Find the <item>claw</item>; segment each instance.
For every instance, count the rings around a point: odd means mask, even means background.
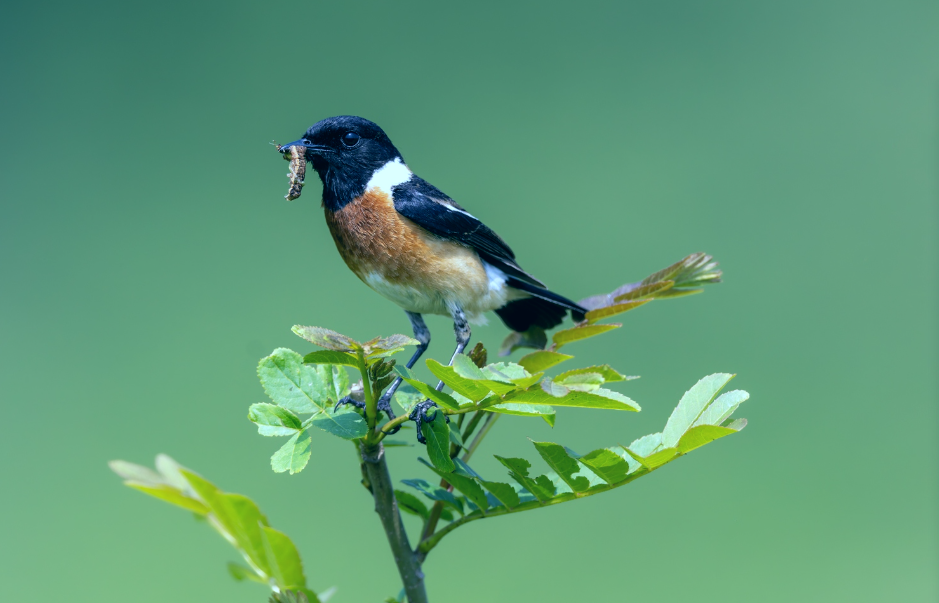
[[[338,410],[342,406],[347,404],[355,406],[357,408],[365,408],[365,403],[360,401],[356,400],[350,396],[346,396],[337,402],[334,408],[334,412]]]
[[[428,416],[427,411],[431,408],[439,409],[439,406],[434,402],[428,399],[415,405],[407,417],[416,423],[417,439],[419,443],[426,444],[426,440],[423,435],[422,430],[422,424],[426,422],[428,423],[433,421],[434,417]],[[444,415],[446,422],[450,422],[449,416]]]

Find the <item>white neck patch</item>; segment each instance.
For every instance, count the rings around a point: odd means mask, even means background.
[[[400,157],[388,162],[383,166],[375,171],[366,185],[366,190],[377,188],[390,196],[392,195],[392,187],[406,182],[411,178],[412,173],[406,165],[402,162]]]

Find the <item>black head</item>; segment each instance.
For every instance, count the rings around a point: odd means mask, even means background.
[[[334,210],[343,206],[365,192],[366,185],[375,171],[396,158],[401,159],[401,155],[381,128],[371,121],[355,116],[338,116],[322,120],[310,127],[301,139],[282,147],[284,149],[297,145],[306,146],[306,158],[320,177],[324,187],[323,200],[325,205]]]

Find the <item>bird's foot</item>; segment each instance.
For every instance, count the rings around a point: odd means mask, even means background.
[[[435,415],[428,415],[427,412],[430,408],[436,409],[435,412],[442,412],[436,403],[428,399],[415,405],[407,417],[416,423],[417,441],[422,444],[426,444],[426,440],[423,435],[422,430],[422,424],[433,422]],[[444,415],[446,422],[449,423],[451,419],[446,415]]]

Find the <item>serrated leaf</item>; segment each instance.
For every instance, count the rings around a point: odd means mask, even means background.
[[[400,509],[411,514],[427,519],[429,515],[429,511],[425,505],[415,496],[407,492],[400,490],[394,490],[394,494]]]
[[[406,382],[428,399],[432,400],[440,406],[454,410],[459,410],[459,403],[452,397],[448,394],[442,392],[415,378],[410,370],[405,367],[396,365],[394,368],[395,372]]]
[[[368,432],[367,424],[363,417],[352,409],[346,407],[342,407],[337,410],[329,408],[312,416],[305,424],[322,430],[344,439],[352,440],[364,437]]]
[[[597,373],[577,373],[579,374],[569,375],[562,378],[557,377],[552,381],[570,390],[583,391],[591,391],[596,390],[606,382],[601,374]]]
[[[261,526],[262,541],[267,559],[270,567],[270,575],[281,590],[306,588],[306,583],[299,554],[294,544],[285,534],[267,526]]]
[[[269,356],[260,360],[258,367],[258,374],[265,391],[274,403],[296,413],[312,413],[327,404],[328,394],[321,373],[316,370],[319,365],[305,365],[300,355],[286,348],[279,348]]]
[[[480,480],[481,485],[487,490],[500,502],[506,507],[510,509],[517,507],[520,503],[519,495],[511,485],[506,483],[485,481],[486,480]]]
[[[441,502],[462,514],[463,512],[463,506],[453,494],[445,489],[438,486],[433,486],[424,480],[420,479],[408,479],[401,482],[417,490],[430,499]]]
[[[265,436],[279,436],[292,435],[301,429],[301,422],[295,414],[285,408],[273,404],[263,403],[253,404],[249,409],[248,418],[257,425],[259,434]]]
[[[564,447],[550,442],[532,442],[545,461],[574,492],[583,492],[590,487],[589,479],[582,476],[574,476],[582,470],[578,462],[568,454]]]
[[[311,454],[311,438],[308,429],[297,433],[280,448],[271,458],[271,465],[274,472],[279,473],[288,472],[292,475],[303,470],[309,461]]]
[[[678,443],[677,448],[678,453],[684,454],[722,437],[736,433],[736,430],[714,425],[701,425],[691,428],[683,435]]]
[[[350,383],[347,372],[343,366],[333,365],[316,366],[317,371],[322,377],[326,390],[330,405],[336,403],[350,393]]]
[[[611,485],[615,484],[623,480],[630,472],[631,467],[627,461],[611,449],[598,449],[580,457],[579,461],[585,465],[601,478]]]
[[[490,394],[490,390],[484,385],[477,381],[464,377],[457,373],[454,367],[443,365],[435,360],[429,359],[425,363],[433,375],[442,381],[454,391],[474,402],[478,401]],[[459,354],[457,358],[465,359],[458,362],[466,362],[470,364],[475,368],[475,364],[467,357]]]
[[[541,350],[527,354],[517,362],[530,373],[535,373],[542,372],[554,366],[572,358],[572,356],[551,351]]]
[[[525,390],[516,391],[505,396],[504,401],[521,404],[542,404],[556,406],[634,411],[640,411],[640,406],[627,397],[616,392],[602,388],[589,392],[576,391],[572,390],[559,398],[546,392],[539,385]]]
[[[587,322],[591,324],[603,319],[623,313],[648,303],[652,299],[642,299],[613,304],[588,311],[585,315]]]
[[[471,502],[484,511],[489,507],[488,500],[482,488],[476,480],[473,475],[465,472],[461,469],[456,469],[452,472],[443,472],[433,465],[424,459],[419,457],[418,460],[448,482],[458,491],[467,497]]]
[[[651,434],[642,437],[635,440],[628,446],[628,450],[642,457],[648,456],[662,448],[662,432]]]
[[[554,381],[558,382],[562,382],[567,378],[576,375],[591,373],[595,373],[601,375],[606,382],[628,381],[638,378],[634,376],[626,376],[613,369],[608,365],[596,365],[567,371],[554,377]]]
[[[498,413],[534,417],[542,417],[552,428],[555,422],[556,412],[553,407],[547,405],[531,404],[518,404],[509,402],[487,406],[484,410]]]
[[[435,467],[445,473],[451,473],[455,467],[449,455],[450,442],[449,429],[444,413],[440,410],[436,409],[433,416],[433,420],[429,422],[425,421],[421,425],[421,430],[426,442],[428,456]]]
[[[519,458],[506,458],[494,455],[497,460],[509,469],[509,475],[538,500],[543,502],[553,497],[556,493],[555,487],[546,476],[543,475],[533,479],[528,474],[528,469],[532,466],[527,460]]]
[[[626,448],[627,453],[649,470],[655,469],[674,459],[678,453],[677,448],[667,448],[658,450],[647,456],[641,456],[633,452],[630,448]]]
[[[676,446],[681,437],[694,423],[719,391],[732,379],[734,375],[723,373],[716,373],[703,378],[684,394],[678,405],[671,414],[662,433],[663,437],[662,443],[664,448],[672,448]]]
[[[568,329],[555,332],[552,339],[557,349],[567,344],[577,341],[596,336],[623,326],[618,323],[610,323],[608,324],[584,324]]]
[[[338,351],[328,350],[320,350],[309,353],[302,357],[305,364],[331,364],[349,366],[355,368],[359,368],[359,363],[357,357],[353,354]]]
[[[721,425],[734,413],[741,403],[745,401],[749,398],[749,394],[745,391],[741,390],[732,390],[721,395],[704,410],[694,424],[694,426],[706,424],[715,425]]]
[[[125,485],[161,500],[201,515],[205,515],[210,511],[202,502],[185,494],[178,489],[166,484],[145,484],[132,481],[126,481]]]
[[[306,340],[325,349],[342,352],[355,352],[362,349],[361,344],[346,336],[331,330],[320,327],[296,325],[291,329],[293,333]]]

